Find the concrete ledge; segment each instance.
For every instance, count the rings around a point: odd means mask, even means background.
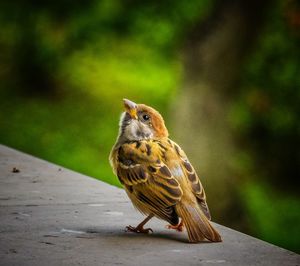
[[[148,224],[155,232],[150,235],[127,233],[123,230],[127,224],[136,225],[143,217],[134,210],[124,191],[110,185],[14,150],[0,144],[0,265],[162,265],[281,265],[300,265],[299,255],[230,229],[219,225],[215,225],[222,235],[224,243],[214,243],[188,244],[186,233],[178,233],[165,229],[165,222],[153,218]]]

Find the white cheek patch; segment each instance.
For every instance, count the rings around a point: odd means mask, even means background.
[[[124,134],[128,140],[134,140],[138,139],[137,136],[138,127],[137,122],[136,120],[131,120],[129,125],[127,125],[125,129]]]
[[[130,132],[129,134],[132,140],[136,140],[151,139],[153,136],[153,134],[151,130],[148,126],[143,124],[140,122],[135,120],[132,124],[130,124],[128,128],[129,128]]]
[[[132,120],[129,126],[127,127],[129,132],[128,131],[128,136],[130,136],[132,140],[136,139],[137,137],[137,132],[139,129],[138,124],[136,120]]]
[[[152,130],[148,127],[150,126],[140,123],[139,122],[139,127],[140,125],[139,129],[143,134],[145,139],[151,139],[153,136]]]

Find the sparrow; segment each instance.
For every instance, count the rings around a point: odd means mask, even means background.
[[[135,227],[130,225],[125,228],[128,231],[139,233],[149,233],[154,231],[150,228],[144,228],[144,226],[151,218],[155,217],[166,221],[170,224],[166,228],[182,231],[185,227],[188,234],[189,242],[193,243],[208,240],[212,242],[218,242],[222,241],[220,235],[210,222],[211,217],[207,203],[204,189],[194,169],[183,150],[173,141],[169,137],[168,131],[165,125],[163,118],[158,111],[144,104],[137,104],[125,98],[124,101],[125,112],[122,113],[119,125],[119,134],[110,154],[109,158],[114,174],[118,177],[133,205],[143,214],[147,216],[142,222]]]

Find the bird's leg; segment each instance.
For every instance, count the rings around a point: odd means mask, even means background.
[[[126,226],[126,231],[128,232],[145,233],[147,234],[154,231],[150,228],[144,228],[144,225],[155,215],[151,214],[145,218],[140,224],[135,227],[131,226],[132,225]]]
[[[170,224],[166,226],[168,229],[173,229],[177,231],[182,232],[184,227],[184,226],[182,219],[180,223],[176,225],[172,225]]]

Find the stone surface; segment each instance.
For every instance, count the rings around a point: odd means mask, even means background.
[[[153,218],[148,225],[154,230],[154,234],[146,235],[130,233],[124,231],[126,225],[135,225],[143,218],[132,206],[123,190],[64,168],[0,145],[0,265],[140,265],[288,265],[300,265],[299,255],[230,229],[216,224],[223,238],[223,243],[210,243],[188,244],[186,233],[180,233],[166,229],[165,222]]]

